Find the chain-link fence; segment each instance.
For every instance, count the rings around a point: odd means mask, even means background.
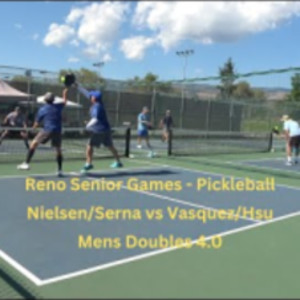
[[[126,84],[105,89],[103,93],[103,101],[106,108],[109,120],[113,127],[120,127],[126,122],[131,124],[133,128],[137,126],[137,116],[144,106],[149,106],[152,124],[157,128],[166,110],[171,110],[175,128],[190,129],[205,131],[260,132],[270,131],[273,126],[280,124],[279,119],[284,114],[290,114],[295,120],[300,121],[300,103],[286,101],[286,96],[291,88],[287,88],[290,78],[300,70],[289,70],[271,71],[272,76],[262,76],[263,72],[240,75],[241,79],[247,75],[247,80],[257,89],[258,84],[263,87],[267,85],[268,89],[264,88],[264,93],[268,99],[256,99],[252,101],[230,97],[225,100],[216,93],[219,82],[217,77],[207,78],[198,79],[197,85],[194,86],[194,93],[185,85],[186,90],[183,98],[181,93],[166,93],[158,92],[155,86],[144,92],[140,88],[136,89],[132,86],[126,88]],[[81,95],[76,89],[71,88],[68,99],[81,105],[81,108],[67,108],[64,112],[64,127],[82,127],[89,118],[89,108],[91,103]],[[43,80],[35,81],[21,81],[11,80],[6,82],[13,87],[23,92],[38,96],[50,91],[59,96],[62,92],[64,86],[52,81]],[[29,96],[28,101],[20,101],[16,99],[10,99],[6,101],[0,101],[0,120],[17,105],[21,106],[28,118],[30,124],[33,120],[39,106]],[[173,83],[180,92],[180,83]],[[287,86],[284,88],[277,88],[283,85]],[[279,74],[276,78],[274,74]]]

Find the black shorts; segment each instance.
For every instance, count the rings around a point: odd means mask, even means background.
[[[292,147],[299,148],[300,146],[300,136],[292,136],[294,137],[290,137],[288,143],[290,147]]]
[[[110,147],[113,145],[112,140],[112,136],[110,131],[105,131],[107,132],[96,133],[92,133],[90,138],[88,142],[88,145],[94,147],[99,147],[103,144],[106,147]]]
[[[16,138],[20,138],[22,133],[24,134],[28,133],[24,130],[8,130],[7,135],[7,137]]]
[[[44,144],[51,140],[51,143],[52,147],[61,147],[62,139],[62,137],[61,132],[47,132],[43,130],[42,130],[35,136],[34,141],[35,141],[39,144]]]

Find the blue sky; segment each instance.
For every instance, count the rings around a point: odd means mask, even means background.
[[[126,79],[136,76],[144,76],[148,71],[159,75],[160,79],[165,80],[182,78],[183,59],[175,54],[177,50],[194,49],[194,54],[188,58],[187,74],[189,78],[216,75],[220,66],[231,56],[238,72],[300,66],[299,38],[300,34],[300,3],[252,2],[247,3],[239,2],[226,3],[214,2],[154,2],[150,3],[142,2],[48,2],[0,2],[0,27],[1,49],[0,65],[8,65],[57,71],[63,68],[78,69],[82,67],[93,68],[92,63],[103,60],[106,62],[101,72],[105,78]]]

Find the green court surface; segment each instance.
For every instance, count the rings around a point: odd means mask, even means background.
[[[177,249],[119,264],[100,270],[90,271],[76,276],[46,283],[36,284],[23,273],[15,269],[10,262],[0,257],[0,266],[11,278],[7,277],[0,273],[0,299],[3,294],[9,298],[30,298],[34,296],[40,298],[191,298],[299,298],[300,261],[298,257],[300,252],[300,240],[298,239],[300,227],[300,211],[295,209],[292,213],[281,216],[272,220],[241,227],[223,234],[223,243],[221,249],[204,249],[194,246],[190,249]],[[277,184],[291,188],[299,189],[299,177],[281,170],[277,171],[247,166],[242,166],[234,163],[246,160],[277,159],[283,156],[281,152],[237,155],[218,155],[198,157],[160,157],[151,159],[142,157],[124,159],[125,170],[132,170],[151,167],[180,168],[187,171],[192,170],[242,178],[262,179],[268,176],[273,176]],[[51,162],[33,163],[31,170],[25,173],[20,173],[14,164],[1,164],[0,179],[23,175],[52,174],[55,170],[55,164]],[[64,172],[71,172],[78,171],[82,165],[82,161],[65,161]],[[107,171],[112,160],[102,159],[94,163],[97,170]],[[58,255],[56,260],[51,263],[55,264],[64,264]],[[27,293],[20,288],[19,284],[24,285]]]

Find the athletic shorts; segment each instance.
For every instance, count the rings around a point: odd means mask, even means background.
[[[97,148],[101,146],[102,144],[106,147],[110,147],[113,145],[112,140],[112,136],[110,131],[105,131],[107,132],[96,133],[92,133],[92,134],[88,142],[88,145],[93,147],[97,147]]]
[[[299,148],[300,146],[300,136],[294,136],[289,138],[289,142],[288,142],[290,147],[294,147]]]
[[[24,130],[8,130],[7,137],[16,138],[20,138],[21,134],[22,133],[26,133],[26,131]]]
[[[146,129],[141,129],[143,130],[138,130],[138,136],[141,137],[148,137],[148,130]]]
[[[62,139],[61,132],[49,132],[42,130],[36,135],[37,136],[33,139],[38,143],[44,144],[47,143],[50,139],[52,147],[61,147]]]

